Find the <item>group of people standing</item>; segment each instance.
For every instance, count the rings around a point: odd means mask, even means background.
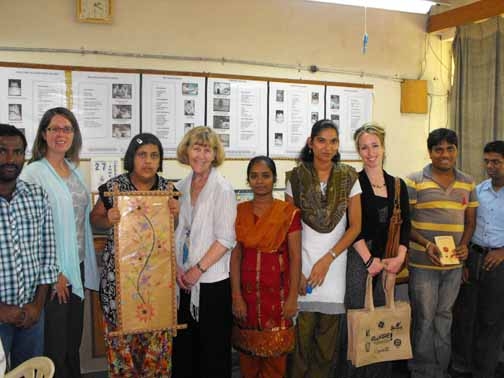
[[[3,234],[0,238],[0,336],[13,366],[34,355],[47,354],[56,363],[56,377],[80,377],[79,348],[82,334],[84,286],[96,291],[99,283],[110,377],[231,377],[231,347],[239,350],[242,377],[330,377],[336,365],[344,366],[347,377],[391,377],[391,364],[383,363],[357,368],[340,359],[345,341],[345,310],[363,307],[367,275],[373,276],[375,305],[385,304],[382,275],[395,275],[408,263],[410,274],[409,290],[413,321],[412,338],[413,358],[409,363],[412,377],[446,377],[451,357],[452,310],[463,279],[459,318],[455,317],[454,333],[453,370],[479,377],[492,377],[496,368],[499,348],[504,342],[504,309],[501,301],[504,253],[504,141],[490,142],[485,148],[485,162],[490,179],[476,187],[471,177],[455,168],[458,142],[455,132],[444,128],[430,132],[427,145],[432,164],[396,184],[395,178],[383,170],[385,155],[385,130],[372,122],[357,129],[353,137],[364,167],[361,172],[340,162],[338,129],[332,121],[322,120],[315,122],[295,168],[286,175],[286,202],[272,198],[278,172],[272,159],[263,155],[253,158],[247,166],[247,181],[253,193],[253,200],[237,204],[232,186],[216,169],[224,160],[224,150],[216,134],[209,127],[196,127],[187,132],[177,149],[177,161],[190,167],[189,175],[174,185],[162,177],[163,149],[158,137],[144,132],[132,138],[124,158],[125,172],[99,187],[99,199],[91,211],[90,197],[77,167],[82,140],[77,121],[69,110],[59,107],[46,112],[39,125],[31,160],[21,174],[26,146],[24,135],[12,126],[0,125],[0,220]],[[168,330],[119,336],[113,333],[117,327],[114,228],[122,216],[107,193],[117,187],[122,191],[174,190],[180,192],[179,200],[169,199],[167,204],[176,219],[175,242],[178,322],[189,325],[174,338]],[[460,264],[443,266],[434,236],[453,235]],[[90,226],[110,230],[103,256],[103,271],[98,279]],[[385,256],[389,226],[397,197],[400,201],[401,219],[397,247],[392,257]],[[469,274],[464,274],[463,263],[468,258]],[[471,340],[464,339],[470,330]]]

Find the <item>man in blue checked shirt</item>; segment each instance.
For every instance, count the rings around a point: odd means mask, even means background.
[[[467,273],[454,309],[452,367],[454,377],[490,378],[495,376],[499,356],[504,340],[504,141],[494,141],[487,144],[484,149],[483,160],[489,178],[478,185],[476,189],[480,205],[477,212],[476,228],[469,246],[470,250],[469,257],[466,263]]]
[[[27,143],[24,134],[12,125],[0,124],[0,336],[6,355],[10,356],[10,369],[32,357],[42,355],[44,334],[44,304],[49,285],[57,280],[56,251],[52,216],[47,195],[40,187],[17,179],[23,167]]]

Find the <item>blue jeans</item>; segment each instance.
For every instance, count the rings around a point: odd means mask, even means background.
[[[27,329],[17,327],[13,325],[5,323],[0,323],[0,336],[5,352],[6,356],[10,356],[10,369],[13,369],[23,362],[33,357],[39,356],[43,356],[44,324],[44,310],[42,310],[39,319],[34,325]]]
[[[409,292],[412,310],[413,331],[412,338],[413,358],[409,363],[412,378],[424,377],[435,378],[445,377],[450,360],[451,348],[452,309],[458,294],[461,282],[462,272],[461,268],[450,270],[434,270],[409,267]]]

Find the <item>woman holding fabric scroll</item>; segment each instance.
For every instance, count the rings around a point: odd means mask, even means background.
[[[157,137],[148,133],[141,133],[132,138],[129,145],[124,158],[124,167],[125,173],[111,179],[99,187],[100,198],[95,205],[91,214],[91,222],[96,228],[109,229],[108,237],[103,255],[103,262],[104,268],[101,275],[100,296],[101,307],[105,318],[105,341],[107,352],[109,377],[171,377],[171,367],[172,337],[170,331],[165,330],[146,333],[132,334],[117,336],[109,334],[116,329],[118,322],[116,295],[115,264],[114,225],[120,221],[120,213],[118,208],[114,207],[113,197],[106,196],[104,192],[112,192],[117,185],[119,192],[168,190],[172,187],[166,179],[157,174],[162,171],[163,151],[161,143]],[[172,213],[176,215],[178,211],[177,201],[171,198],[168,204]]]
[[[367,123],[355,131],[354,138],[357,150],[363,162],[364,168],[359,174],[359,180],[362,191],[361,199],[362,205],[362,231],[348,252],[346,302],[347,309],[356,309],[364,307],[364,302],[367,274],[373,276],[374,300],[375,306],[383,306],[385,302],[385,295],[383,289],[381,277],[382,270],[394,275],[401,270],[405,260],[410,233],[409,204],[407,190],[404,180],[400,180],[400,192],[397,193],[395,178],[383,170],[383,163],[385,151],[385,130],[375,123]],[[379,377],[390,376],[390,363],[381,363],[359,368],[349,367],[348,377]],[[400,200],[400,225],[396,226],[395,238],[389,233],[391,220],[393,216],[394,204],[396,200]],[[386,257],[387,248],[392,251],[392,257]]]
[[[177,282],[179,289],[178,323],[187,323],[188,328],[179,332],[174,342],[174,353],[173,357],[174,377],[231,378],[231,331],[232,321],[229,270],[230,251],[235,245],[236,198],[232,187],[216,169],[224,160],[224,151],[218,136],[209,127],[199,126],[187,132],[177,148],[177,158],[180,163],[190,166],[191,170],[188,176],[177,183],[176,188],[181,192],[179,217],[175,237],[177,264]]]

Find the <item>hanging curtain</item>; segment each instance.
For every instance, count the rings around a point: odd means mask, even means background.
[[[457,28],[456,35],[452,47],[455,64],[454,81],[452,90],[451,113],[452,127],[457,133],[459,137],[459,162],[458,167],[464,171],[473,175],[477,182],[485,178],[485,170],[482,164],[482,157],[484,145],[489,142],[497,139],[504,140],[504,18],[498,16],[480,23],[461,26]]]

